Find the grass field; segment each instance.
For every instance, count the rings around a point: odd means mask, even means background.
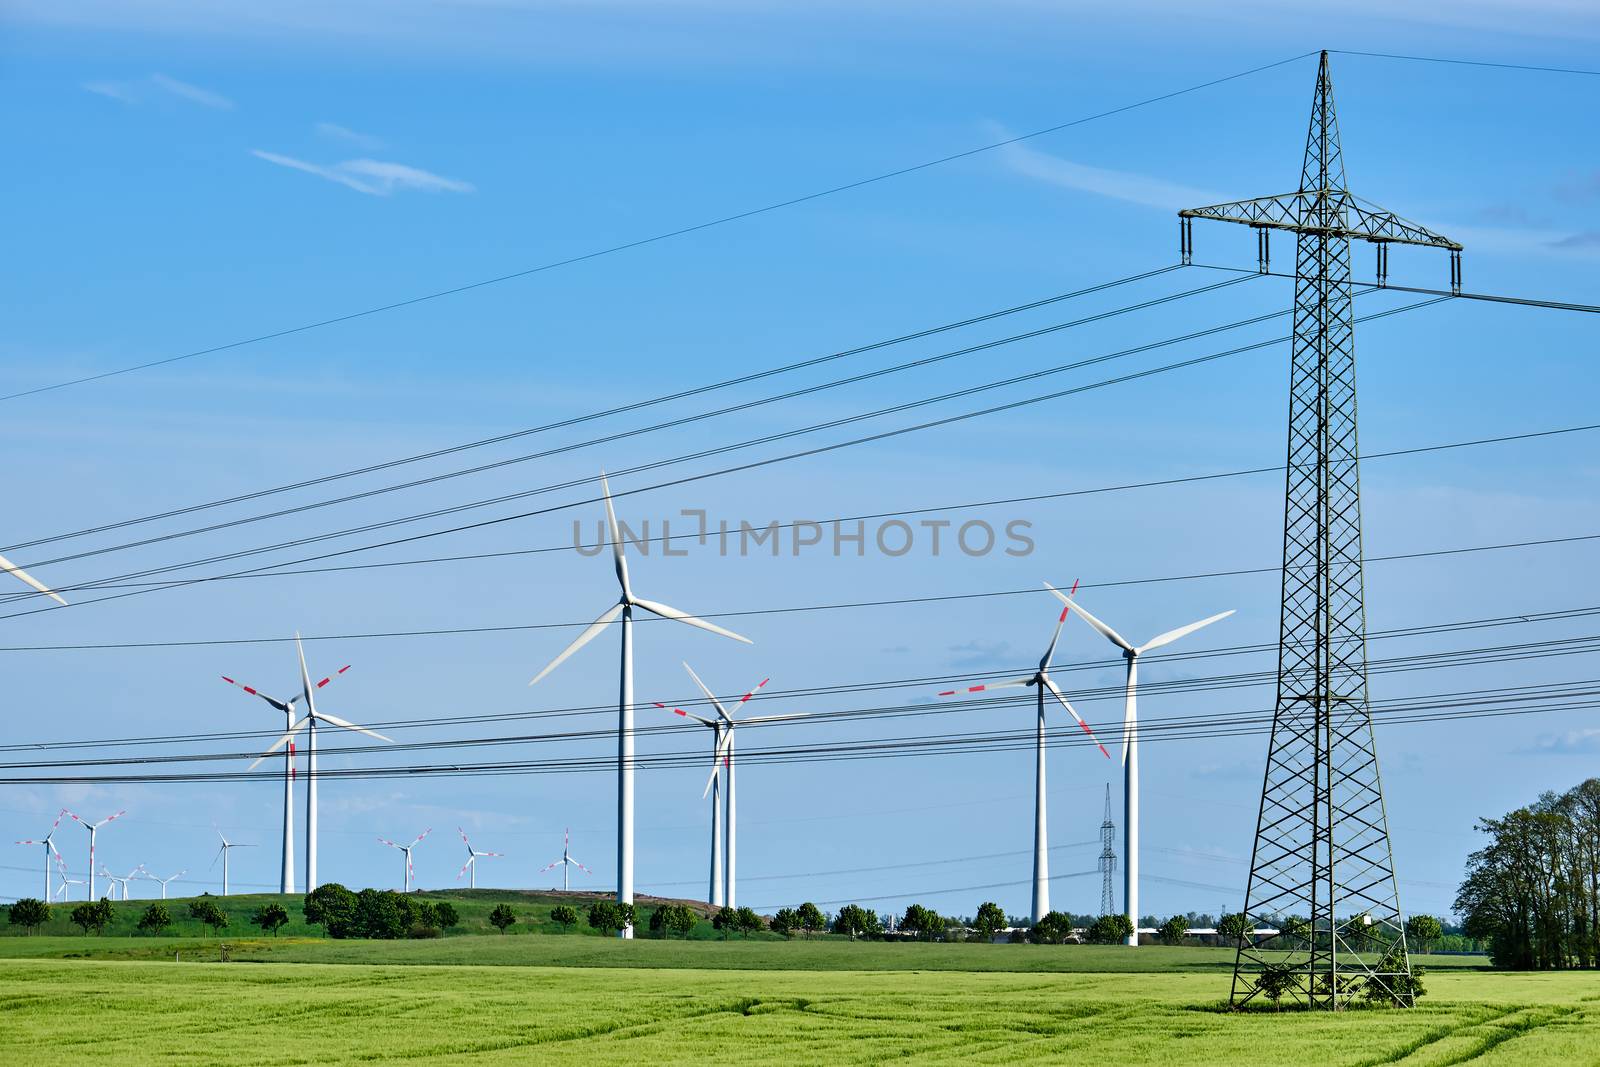
[[[874,1063],[893,1058],[1008,1063],[1315,1064],[1319,1065],[1586,1064],[1600,1060],[1600,984],[1591,974],[1504,975],[1465,971],[1429,975],[1430,994],[1417,1009],[1318,1014],[1230,1014],[1216,1010],[1227,986],[1225,973],[1019,973],[1015,972],[599,968],[173,963],[9,959],[0,964],[0,1063],[53,1065],[103,1059],[126,1064],[276,1064],[309,1062],[550,1063],[785,1062],[789,1064]],[[913,956],[941,946],[905,946]]]

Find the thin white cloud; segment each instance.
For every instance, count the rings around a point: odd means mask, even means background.
[[[444,177],[421,169],[398,163],[366,159],[349,160],[329,166],[261,150],[252,150],[252,154],[265,161],[320,177],[368,195],[387,196],[397,191],[473,193],[477,190],[471,183]]]
[[[1010,144],[1001,149],[1001,160],[1013,173],[1061,187],[1170,212],[1217,202],[1225,198],[1187,186],[1140,174],[1090,166],[1045,153],[1021,144]]]
[[[158,73],[150,75],[149,81],[152,85],[169,94],[201,106],[221,110],[232,110],[235,105],[231,100],[215,92],[175,79],[163,74]]]
[[[81,86],[85,91],[98,95],[126,104],[136,103],[136,98],[126,85],[121,83],[104,81],[86,82]]]
[[[318,135],[327,139],[351,144],[368,151],[378,150],[384,147],[384,142],[379,138],[371,135],[360,133],[338,124],[327,122],[317,122],[314,128]]]

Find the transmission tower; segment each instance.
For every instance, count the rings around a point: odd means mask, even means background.
[[[1099,857],[1099,870],[1102,876],[1102,886],[1100,915],[1111,915],[1115,913],[1114,889],[1114,879],[1117,863],[1117,858],[1114,845],[1116,828],[1112,815],[1110,788],[1109,782],[1106,787],[1104,818],[1100,828],[1102,850]]]
[[[1366,636],[1359,492],[1350,240],[1363,239],[1377,245],[1377,287],[1386,282],[1388,246],[1396,242],[1449,250],[1452,292],[1460,290],[1460,244],[1355,198],[1346,186],[1327,52],[1321,55],[1300,186],[1298,192],[1180,211],[1183,261],[1192,261],[1192,220],[1200,218],[1245,224],[1257,229],[1259,270],[1269,272],[1269,234],[1275,229],[1295,234],[1296,248],[1278,687],[1245,907],[1250,923],[1280,931],[1259,942],[1247,936],[1238,948],[1231,998],[1236,1007],[1252,1000],[1265,970],[1294,975],[1290,999],[1304,1006],[1337,1010],[1372,983],[1402,1004],[1411,1004],[1410,972],[1367,693]]]

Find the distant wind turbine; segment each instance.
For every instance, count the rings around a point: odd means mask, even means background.
[[[88,897],[91,901],[95,899],[95,852],[97,832],[99,828],[119,818],[127,812],[123,809],[97,823],[87,823],[74,813],[64,809],[67,815],[86,829],[89,835]]]
[[[63,901],[69,900],[69,888],[74,885],[80,885],[87,886],[88,882],[78,879],[73,879],[69,877],[64,859],[58,851],[56,857],[60,878],[60,884],[56,892],[57,898]]]
[[[36,590],[56,601],[63,606],[67,606],[67,602],[58,594],[0,555],[0,571],[8,572]]]
[[[600,478],[616,575],[620,589],[620,600],[605,612],[535,676],[529,684],[535,684],[620,617],[621,621],[621,669],[619,701],[618,749],[618,902],[632,904],[634,897],[634,706],[632,627],[634,608],[641,608],[664,619],[678,621],[748,644],[748,639],[716,625],[663,604],[637,597],[632,593],[623,546],[604,472]],[[622,938],[632,938],[634,929],[629,924],[618,933]]]
[[[181,870],[173,875],[163,879],[155,876],[147,872],[145,876],[148,880],[156,881],[160,884],[162,890],[161,897],[162,901],[167,899],[168,884],[182,877],[186,872],[186,870]]]
[[[140,875],[144,870],[142,863],[126,876],[116,876],[102,863],[100,872],[107,880],[109,885],[120,885],[121,894],[120,899],[124,901],[129,901],[129,883]]]
[[[307,858],[306,887],[308,891],[318,888],[318,781],[316,755],[317,725],[322,723],[363,734],[391,744],[394,739],[316,709],[314,694],[349,669],[349,664],[314,684],[310,681],[300,634],[295,634],[302,684],[301,696],[296,700],[303,700],[306,712],[298,721],[291,723],[287,731],[248,768],[252,770],[278,749],[291,744],[297,733],[303,728],[307,731],[307,824],[306,828]],[[292,845],[285,843],[286,868],[292,872]],[[286,777],[292,782],[292,762],[286,765]],[[286,800],[285,826],[287,835],[290,819]],[[294,702],[274,702],[274,706],[284,708]]]
[[[223,869],[223,878],[222,893],[224,897],[229,895],[229,854],[234,847],[258,847],[253,843],[237,843],[231,842],[217,829],[217,834],[221,843],[211,865],[214,869],[218,858],[222,859]]]
[[[1035,924],[1051,911],[1049,895],[1046,764],[1046,690],[1072,715],[1082,731],[1094,741],[1108,760],[1111,756],[1049,675],[1054,655],[1069,609],[1063,607],[1050,641],[1034,673],[1024,677],[941,692],[940,696],[986,692],[990,690],[1032,686],[1036,692],[1036,760],[1035,828],[1032,903],[1032,917]]]
[[[413,872],[412,851],[431,831],[431,827],[426,829],[412,841],[408,844],[402,845],[384,838],[378,838],[380,842],[390,847],[400,850],[404,856],[403,883],[403,892],[409,893],[412,889]]]
[[[53,841],[54,835],[62,819],[67,813],[64,808],[57,816],[48,833],[41,839],[35,840],[31,839],[15,841],[16,845],[43,846],[44,850],[44,894],[41,899],[48,901],[52,898],[51,877],[52,856],[59,857],[59,852]]]
[[[570,829],[567,829],[564,834],[563,855],[561,859],[550,864],[542,869],[540,873],[548,872],[558,866],[563,867],[563,891],[570,891],[570,869],[575,867],[587,874],[592,875],[592,871],[570,856]]]
[[[475,850],[472,846],[463,829],[458,826],[458,831],[467,849],[468,859],[456,876],[458,880],[470,870],[472,876],[468,887],[476,889],[476,862],[479,858],[502,857],[503,854],[496,852]]]
[[[1234,610],[1226,611],[1163,633],[1140,646],[1134,646],[1114,630],[1078,605],[1069,596],[1046,584],[1047,588],[1070,608],[1076,609],[1085,622],[1121,649],[1126,662],[1125,712],[1123,732],[1122,759],[1125,777],[1124,854],[1124,903],[1132,928],[1127,944],[1138,946],[1139,913],[1138,900],[1139,856],[1138,842],[1139,816],[1138,780],[1137,677],[1138,657],[1144,653],[1162,647],[1234,614]]]

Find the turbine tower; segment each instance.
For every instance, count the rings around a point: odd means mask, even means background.
[[[61,596],[20,568],[16,566],[4,557],[0,555],[0,571],[8,572],[40,593],[47,596],[56,601],[62,606],[67,606],[67,602]]]
[[[1036,700],[1036,723],[1035,766],[1036,775],[1032,918],[1036,925],[1051,910],[1049,896],[1046,761],[1046,690],[1072,715],[1085,734],[1095,741],[1101,752],[1109,759],[1109,754],[1050,677],[1049,671],[1069,608],[1064,608],[1060,613],[1051,639],[1034,673],[1024,677],[941,692],[939,696],[953,696],[959,693],[974,693],[1007,688],[1034,687]]]
[[[412,852],[431,831],[431,827],[426,829],[412,841],[408,844],[402,845],[384,838],[377,838],[381,843],[401,851],[404,857],[403,878],[403,892],[409,893],[412,889],[413,877],[413,871]]]
[[[618,738],[618,903],[632,904],[634,896],[634,718],[632,625],[634,609],[641,608],[664,619],[678,621],[748,644],[748,639],[716,625],[663,604],[637,597],[632,593],[623,547],[604,472],[600,478],[616,575],[620,589],[620,600],[605,612],[535,676],[529,684],[534,685],[620,617],[621,623],[621,657]],[[618,933],[621,938],[633,938],[633,928],[629,924]]]
[[[218,851],[213,859],[212,868],[216,865],[217,858],[222,859],[223,869],[222,895],[225,897],[229,895],[229,854],[234,847],[258,847],[252,843],[232,843],[218,829],[217,834],[221,843]]]
[[[592,871],[570,856],[570,828],[564,832],[563,855],[561,859],[550,864],[542,869],[540,873],[548,872],[558,866],[563,867],[563,892],[570,891],[570,869],[575,867],[587,874],[592,875]]]
[[[712,731],[713,767],[711,779],[703,796],[709,795],[711,808],[711,829],[708,904],[718,909],[724,905],[723,822],[722,782],[720,772],[722,743],[724,727],[721,719],[709,719],[680,708],[671,708],[675,714],[692,720]],[[666,704],[655,702],[655,706],[666,709]]]
[[[44,838],[37,840],[30,839],[15,841],[16,845],[43,846],[44,850],[44,893],[41,899],[47,901],[51,900],[51,863],[53,855],[59,857],[59,853],[53,841],[53,837],[62,819],[67,813],[64,808],[57,816],[50,830]]]
[[[129,883],[140,875],[144,870],[142,863],[126,876],[115,876],[103,863],[100,872],[107,880],[108,885],[120,885],[121,894],[120,899],[125,902],[129,900]]]
[[[56,892],[58,898],[65,903],[69,898],[69,888],[74,885],[82,885],[87,886],[87,881],[69,878],[64,858],[58,851],[56,857],[60,878],[60,884]]]
[[[1099,858],[1099,869],[1102,875],[1102,886],[1100,915],[1112,915],[1115,909],[1114,886],[1114,877],[1117,864],[1117,856],[1115,850],[1115,838],[1116,828],[1112,813],[1111,798],[1111,786],[1108,782],[1106,786],[1104,816],[1100,829],[1102,849]]]
[[[1347,187],[1327,54],[1321,53],[1299,188],[1294,193],[1180,211],[1183,261],[1191,261],[1193,218],[1248,224],[1257,229],[1260,269],[1266,273],[1270,231],[1294,233],[1296,246],[1278,686],[1244,912],[1251,923],[1275,926],[1278,915],[1309,915],[1309,927],[1238,945],[1231,999],[1237,1007],[1256,997],[1265,970],[1287,968],[1296,977],[1289,998],[1310,1007],[1338,1010],[1363,986],[1385,990],[1402,1006],[1413,1003],[1412,984],[1368,698],[1350,240],[1360,238],[1376,245],[1376,285],[1386,285],[1389,244],[1410,244],[1449,251],[1451,292],[1461,291],[1461,244],[1355,197]]]
[[[98,829],[126,814],[126,810],[121,810],[97,823],[87,823],[70,810],[62,809],[68,816],[87,830],[89,835],[89,857],[87,881],[89,901],[95,900],[95,853],[97,834]]]
[[[281,747],[292,744],[299,731],[305,728],[307,735],[307,765],[306,886],[308,892],[319,887],[318,866],[318,785],[316,741],[318,723],[322,723],[358,733],[392,744],[394,739],[317,709],[314,694],[350,668],[348,664],[314,684],[310,681],[300,634],[295,636],[302,686],[301,695],[295,700],[304,702],[305,714],[297,721],[291,723],[287,731],[247,769],[252,770]],[[285,822],[286,834],[285,852],[286,864],[291,864],[292,843],[288,839],[290,824],[289,803],[286,798]],[[293,779],[292,756],[286,766],[286,792]],[[282,707],[296,702],[275,702],[274,706]]]
[[[458,827],[458,831],[467,849],[468,859],[456,876],[458,880],[470,870],[471,872],[470,888],[476,889],[476,862],[479,858],[496,857],[503,857],[502,853],[475,850],[471,845],[463,829]]]
[[[282,854],[280,880],[280,892],[286,894],[295,893],[294,790],[295,779],[295,744],[291,738],[284,752],[284,780],[282,826]],[[259,697],[272,707],[284,713],[286,730],[292,735],[299,732],[295,710],[303,696],[297,695],[287,700],[278,699],[227,676],[221,676],[223,680],[251,695]],[[347,665],[330,679],[348,669]]]
[[[1126,663],[1125,706],[1122,754],[1124,774],[1124,905],[1132,930],[1127,943],[1131,947],[1138,946],[1139,926],[1139,841],[1138,731],[1137,726],[1137,665],[1140,654],[1162,647],[1234,614],[1232,609],[1161,634],[1140,646],[1134,646],[1114,630],[1083,609],[1066,595],[1051,589],[1065,604],[1078,610],[1080,618],[1122,650]]]

